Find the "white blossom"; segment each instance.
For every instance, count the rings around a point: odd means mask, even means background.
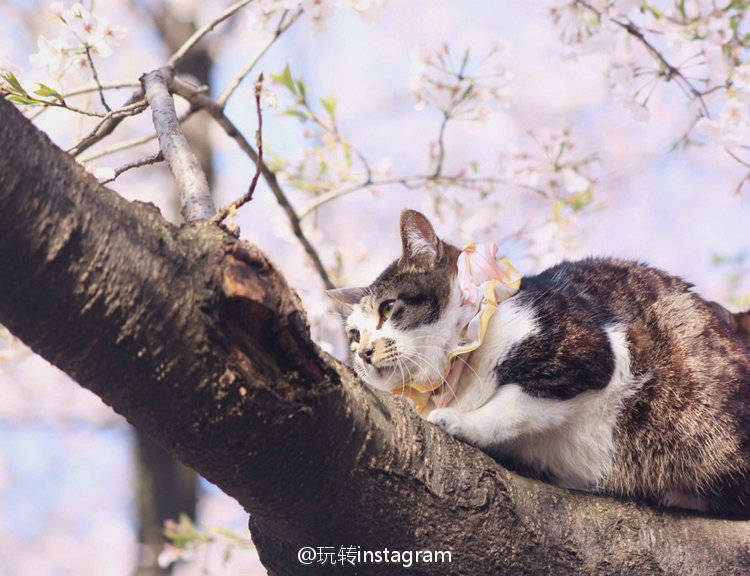
[[[722,47],[714,43],[708,42],[701,42],[699,41],[695,43],[701,46],[702,52],[705,62],[707,74],[707,78],[709,85],[715,85],[725,83],[728,73],[727,61],[724,55]]]
[[[595,12],[577,3],[566,0],[554,0],[548,4],[547,10],[553,21],[559,28],[561,41],[567,44],[580,44],[585,41],[599,30],[601,26],[601,20]],[[600,13],[604,7],[591,4]]]
[[[386,0],[347,0],[350,7],[362,17],[365,21],[374,22],[384,7]]]
[[[106,57],[112,55],[112,47],[117,45],[125,33],[125,29],[119,26],[110,24],[105,18],[97,18],[80,3],[73,4],[70,8],[65,8],[64,2],[54,2],[50,7],[52,16],[59,21],[63,29],[61,35],[51,40],[44,36],[38,37],[38,51],[30,56],[30,61],[35,67],[46,70],[60,77],[68,70],[87,69],[90,65],[86,52],[99,57]]]
[[[63,19],[66,12],[63,1],[57,1],[50,4],[50,11],[52,16],[57,19]]]
[[[69,28],[72,33],[81,40],[84,41],[92,34],[97,27],[98,23],[95,17],[79,3],[74,3],[69,10],[64,10],[62,18],[64,22]]]
[[[646,105],[633,99],[629,99],[622,102],[624,106],[630,113],[632,118],[640,122],[646,122],[650,119],[650,115],[649,110]]]
[[[279,105],[279,99],[278,92],[269,88],[265,84],[262,88],[262,101],[264,105],[268,108],[273,109],[278,109]]]
[[[20,69],[12,63],[8,54],[4,49],[0,49],[0,75],[10,73],[16,75],[20,73]],[[1,78],[0,82],[2,82]]]
[[[378,160],[373,168],[374,172],[379,175],[388,176],[392,175],[393,171],[393,158],[388,156],[384,156]]]
[[[186,555],[186,551],[171,544],[165,544],[163,548],[158,555],[157,559],[157,563],[160,568],[165,569],[169,568],[173,564],[182,559],[189,560]]]
[[[720,45],[726,44],[733,37],[733,33],[731,26],[730,16],[724,12],[712,15],[705,24],[705,35],[708,40]]]
[[[611,64],[607,71],[607,77],[611,92],[615,97],[623,99],[631,99],[634,91],[633,87],[634,73],[632,67],[628,65],[616,64]]]
[[[659,18],[650,24],[650,29],[659,34],[664,38],[668,47],[674,49],[678,48],[691,39],[695,32],[693,27],[684,25],[679,22],[671,18]]]
[[[562,171],[563,186],[570,194],[579,194],[588,190],[591,185],[591,181],[573,169],[569,168]]]
[[[115,178],[115,169],[111,167],[105,167],[99,167],[93,170],[92,175],[93,173],[94,177],[101,181],[106,180],[111,180]]]
[[[711,120],[703,117],[696,125],[696,129],[700,132],[709,135],[713,141],[730,149],[735,148],[746,142],[750,134],[750,111],[746,103],[737,98],[728,98],[718,116],[717,120]]]
[[[40,35],[37,40],[38,51],[29,56],[30,63],[37,68],[44,69],[51,73],[55,73],[61,70],[63,66],[63,58],[70,48],[67,41],[63,37],[59,37],[52,40],[47,39],[45,36]]]
[[[750,96],[750,61],[748,61],[735,68],[732,72],[731,79],[733,88],[739,91],[744,92],[746,97]]]
[[[608,11],[615,14],[626,15],[633,10],[640,8],[642,4],[642,0],[616,0],[608,4]]]
[[[687,19],[692,20],[698,18],[703,15],[711,12],[714,8],[714,0],[686,0],[684,3],[684,8]]]

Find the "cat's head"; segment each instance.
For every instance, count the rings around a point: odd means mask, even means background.
[[[425,383],[439,381],[446,367],[447,353],[458,342],[460,326],[460,297],[456,282],[458,249],[438,238],[426,217],[417,211],[407,210],[402,213],[400,224],[402,247],[401,257],[388,266],[369,287],[329,290],[328,295],[347,307],[346,327],[355,370],[369,385],[382,390],[391,390],[394,386],[410,381]]]

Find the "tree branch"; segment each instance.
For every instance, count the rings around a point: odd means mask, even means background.
[[[255,86],[254,93],[258,126],[256,133],[257,156],[256,167],[256,171],[252,179],[247,192],[242,196],[224,208],[220,209],[212,219],[213,223],[220,223],[231,213],[251,200],[257,185],[263,163],[262,121],[261,100],[263,74],[261,73]]]
[[[104,93],[104,89],[99,79],[98,73],[95,66],[93,59],[91,55],[90,47],[88,45],[84,45],[85,49],[85,54],[92,72],[93,79],[98,89],[98,93],[102,104],[106,111],[110,113],[111,108],[107,102]]]
[[[106,180],[100,182],[102,185],[107,184],[113,181],[123,173],[133,169],[158,163],[164,160],[163,154],[160,150],[159,152],[126,164],[115,169],[114,176]]]
[[[169,91],[168,85],[171,81],[173,71],[168,66],[145,74],[141,78],[146,98],[152,110],[153,120],[162,153],[171,170],[179,189],[181,213],[186,222],[210,219],[216,211],[206,178],[197,159],[191,150],[177,117],[173,99]]]
[[[136,81],[124,81],[120,82],[103,84],[98,84],[94,86],[85,86],[72,89],[63,93],[62,96],[66,98],[98,91],[101,90],[113,90],[127,88],[140,88],[140,83]]]
[[[145,102],[141,108],[141,104],[144,96],[142,90],[136,90],[129,98],[121,108],[108,113],[94,129],[77,144],[68,150],[68,153],[75,157],[113,132],[126,117],[132,114],[124,114],[119,111],[126,110],[130,111],[133,106],[137,107],[132,111],[137,114],[145,108]]]
[[[631,21],[623,22],[609,16],[609,21],[621,28],[640,42],[664,70],[662,74],[667,81],[675,78],[679,86],[691,96],[699,101],[702,110],[706,117],[710,117],[709,111],[703,96],[706,94],[697,89],[684,75],[679,68],[671,64],[666,58],[645,36],[642,30]],[[579,5],[595,14],[600,21],[604,17],[604,13],[585,0],[575,0],[575,4]]]
[[[548,195],[544,190],[537,187],[513,182],[502,178],[478,176],[474,177],[462,174],[442,175],[437,175],[433,173],[425,175],[399,176],[375,179],[367,179],[343,188],[330,190],[316,196],[305,205],[299,214],[300,221],[304,219],[320,207],[339,198],[364,189],[382,186],[392,186],[397,185],[412,189],[432,183],[440,185],[451,185],[471,190],[482,190],[488,187],[499,185],[519,188],[534,192],[547,199]]]
[[[226,115],[222,106],[217,103],[204,93],[188,83],[178,78],[174,78],[172,83],[175,93],[186,99],[194,108],[206,110],[224,130],[229,137],[235,140],[240,147],[256,165],[259,159],[256,151]],[[260,162],[261,172],[271,191],[287,216],[294,233],[310,258],[320,278],[327,289],[335,288],[335,284],[331,280],[316,249],[309,240],[302,229],[300,220],[286,194],[278,182],[275,174],[264,162]]]
[[[432,175],[434,179],[440,177],[443,168],[443,164],[445,157],[445,129],[451,117],[447,111],[443,111],[443,117],[440,125],[437,143],[438,148],[434,171]]]
[[[7,102],[0,101],[0,314],[0,321],[35,351],[52,362],[241,503],[250,514],[250,527],[262,561],[273,575],[330,574],[330,567],[299,565],[296,554],[300,546],[358,545],[371,549],[452,550],[452,565],[414,564],[410,574],[614,574],[723,576],[750,572],[750,523],[653,509],[640,505],[560,489],[510,473],[486,455],[446,435],[417,416],[405,401],[365,388],[352,373],[313,344],[299,300],[264,253],[205,222],[175,228],[149,204],[128,202],[100,185]],[[367,574],[393,574],[393,565],[367,565]]]
[[[197,30],[188,39],[169,59],[168,64],[173,67],[177,67],[180,61],[190,49],[202,39],[206,34],[212,30],[219,24],[230,17],[243,7],[255,0],[240,0],[229,7],[211,21]]]
[[[288,10],[283,13],[278,25],[272,37],[258,53],[228,84],[222,92],[216,99],[217,104],[223,108],[229,99],[242,82],[254,68],[260,60],[281,35],[295,23],[303,13],[303,9],[299,8],[291,17],[289,20],[285,21]]]
[[[85,163],[96,159],[141,145],[157,139],[157,135],[154,131],[153,133],[115,143],[107,147],[99,149],[79,158],[80,162]],[[188,109],[183,115],[178,118],[181,124],[187,121],[197,110],[193,109]]]

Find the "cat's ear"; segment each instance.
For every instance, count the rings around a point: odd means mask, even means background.
[[[401,213],[400,224],[402,247],[402,253],[400,264],[422,270],[431,270],[443,256],[444,249],[442,241],[438,238],[427,218],[419,212],[414,210],[406,210]]]
[[[360,287],[356,288],[343,288],[327,290],[325,295],[337,302],[348,306],[352,306],[358,303],[368,290],[364,287]]]

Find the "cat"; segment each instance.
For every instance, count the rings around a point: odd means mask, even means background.
[[[683,280],[641,263],[608,258],[592,258],[557,264],[535,276],[523,277],[518,293],[500,303],[489,322],[482,345],[469,356],[454,398],[447,406],[433,408],[425,418],[457,438],[482,449],[494,457],[564,487],[614,495],[659,505],[747,516],[750,512],[750,352],[739,326],[747,326],[747,315],[733,315],[718,304],[704,301]],[[446,355],[461,336],[460,299],[456,270],[460,250],[438,238],[426,216],[409,209],[401,214],[402,255],[385,269],[369,287],[331,290],[328,295],[347,306],[346,324],[355,372],[371,387],[389,392],[406,382],[435,382],[445,377]]]

